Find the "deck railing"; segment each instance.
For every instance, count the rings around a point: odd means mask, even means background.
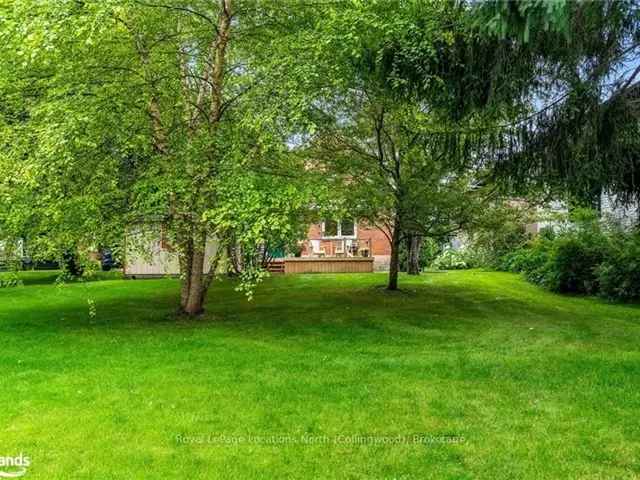
[[[321,258],[326,257],[348,258],[349,257],[371,257],[371,240],[367,239],[320,239],[318,240],[308,240],[306,247],[306,256]]]

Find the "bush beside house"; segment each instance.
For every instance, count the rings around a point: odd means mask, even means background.
[[[505,255],[500,262],[499,268],[503,270],[524,273],[527,280],[556,292],[564,293],[595,294],[611,299],[622,300],[640,300],[640,232],[624,229],[616,224],[600,220],[595,212],[579,210],[573,214],[570,222],[556,233],[547,229],[523,247]]]
[[[451,249],[446,249],[437,256],[431,264],[432,268],[439,270],[457,270],[470,268],[468,263],[465,261],[463,252]]]
[[[633,235],[626,235],[613,242],[606,258],[596,269],[600,295],[611,299],[630,300],[640,299],[640,233],[637,232]]]

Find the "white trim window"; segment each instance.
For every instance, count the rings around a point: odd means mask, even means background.
[[[347,219],[345,220],[326,220],[322,222],[322,239],[357,239],[357,223],[351,219]]]

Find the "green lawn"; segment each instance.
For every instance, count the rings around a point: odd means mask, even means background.
[[[640,307],[548,294],[511,274],[472,272],[429,273],[417,278],[401,277],[402,292],[390,294],[380,288],[386,278],[382,274],[273,277],[260,287],[253,302],[247,302],[227,281],[213,285],[205,317],[196,321],[178,320],[172,315],[178,291],[177,281],[171,279],[126,281],[114,279],[55,287],[52,274],[24,274],[25,286],[0,290],[0,457],[24,453],[33,461],[26,479],[209,479],[294,478],[501,479],[640,478]],[[95,301],[96,316],[90,318],[88,300]]]

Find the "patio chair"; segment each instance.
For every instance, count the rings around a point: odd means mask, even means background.
[[[320,241],[318,240],[311,240],[310,243],[313,257],[314,256],[322,257],[326,256],[326,253],[324,247],[320,247]]]

